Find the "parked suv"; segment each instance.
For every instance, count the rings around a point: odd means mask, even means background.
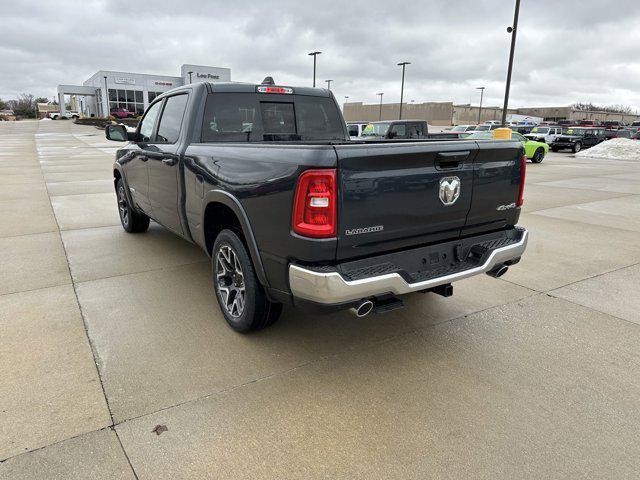
[[[123,118],[134,118],[136,117],[136,113],[128,110],[127,108],[120,108],[116,109],[112,109],[109,114],[114,117],[122,119]]]
[[[556,140],[562,133],[562,128],[558,126],[539,126],[533,128],[530,133],[523,135],[528,139],[549,144]]]
[[[426,121],[420,120],[398,120],[396,121],[385,121],[373,122],[367,125],[362,134],[362,138],[377,139],[423,139],[428,137],[428,126]]]
[[[569,127],[564,129],[562,135],[558,137],[555,141],[551,143],[551,147],[552,151],[556,152],[563,149],[570,149],[575,153],[579,152],[581,149],[590,147],[598,144],[605,140],[605,128],[581,127]]]
[[[364,130],[369,123],[370,122],[348,122],[347,125],[348,132],[351,139],[355,139],[361,136]]]

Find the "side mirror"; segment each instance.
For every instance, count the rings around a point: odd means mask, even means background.
[[[394,131],[389,131],[387,134],[387,138],[389,139],[393,139],[396,135],[396,132]]]
[[[107,124],[105,128],[105,135],[108,140],[117,141],[123,142],[129,140],[129,136],[127,131],[125,125],[119,124]]]

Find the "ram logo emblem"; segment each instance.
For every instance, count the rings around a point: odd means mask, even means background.
[[[455,176],[449,177],[444,177],[440,179],[439,196],[442,203],[446,206],[452,205],[456,202],[460,195],[461,183],[459,177]]]

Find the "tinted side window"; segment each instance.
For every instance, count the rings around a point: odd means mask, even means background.
[[[156,138],[158,142],[167,143],[175,143],[179,138],[182,122],[186,106],[188,95],[184,94],[182,95],[178,95],[167,98],[158,129]]]
[[[357,136],[359,135],[358,126],[356,125],[348,125],[348,131],[350,136]]]
[[[155,123],[159,113],[162,102],[158,102],[150,107],[142,121],[140,128],[141,142],[147,142],[151,141],[151,137]]]
[[[344,131],[335,102],[331,98],[310,96],[297,96],[295,104],[296,112],[297,132],[302,140],[339,140],[344,139]]]
[[[391,131],[395,133],[395,138],[405,138],[406,136],[406,125],[404,124],[394,124]]]

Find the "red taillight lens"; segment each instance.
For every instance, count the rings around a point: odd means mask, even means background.
[[[524,190],[526,171],[526,165],[527,159],[526,155],[522,155],[521,160],[521,176],[520,181],[519,194],[517,202],[517,206],[520,207],[523,205],[524,196]]]
[[[307,170],[300,176],[296,190],[293,214],[293,231],[300,235],[313,238],[326,238],[335,236],[337,227],[337,202],[336,169],[320,169],[318,170]]]

